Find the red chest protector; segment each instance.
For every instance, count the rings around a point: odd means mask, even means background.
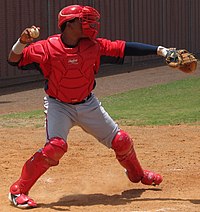
[[[98,44],[88,39],[81,40],[78,46],[74,48],[66,48],[61,41],[59,36],[56,35],[49,38],[46,43],[48,51],[50,56],[47,62],[40,67],[47,70],[47,76],[45,76],[48,80],[48,85],[46,91],[47,94],[56,98],[64,102],[71,103],[75,103],[81,101],[88,96],[93,89],[94,83],[94,76],[98,68],[96,65],[100,58],[100,48]]]

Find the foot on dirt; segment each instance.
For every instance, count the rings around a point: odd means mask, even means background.
[[[28,196],[24,194],[15,194],[9,193],[8,197],[10,202],[16,207],[21,208],[33,208],[37,207],[37,204]]]
[[[159,174],[157,174],[153,172],[148,170],[144,170],[144,175],[141,181],[141,183],[145,184],[146,185],[155,185],[153,186],[159,185],[162,181],[163,179],[161,175]]]

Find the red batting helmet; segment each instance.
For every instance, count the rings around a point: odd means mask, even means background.
[[[58,16],[58,27],[61,28],[61,25],[66,22],[74,19],[75,18],[79,18],[80,22],[81,22],[82,26],[83,33],[84,35],[94,39],[97,35],[99,30],[99,23],[100,15],[97,10],[89,6],[73,5],[63,8],[59,13]]]

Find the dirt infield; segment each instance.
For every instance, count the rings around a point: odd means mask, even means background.
[[[75,127],[71,130],[68,141],[69,145],[69,149],[60,162],[60,165],[52,168],[41,177],[31,191],[30,196],[37,202],[39,207],[31,211],[44,212],[50,211],[93,212],[162,212],[183,212],[196,212],[200,211],[200,182],[199,178],[200,174],[200,126],[192,126],[181,125],[177,126],[143,127],[120,126],[125,130],[134,138],[136,151],[143,167],[149,169],[156,171],[162,174],[164,178],[163,183],[158,187],[147,186],[140,184],[134,184],[129,181],[124,173],[123,169],[116,160],[112,150],[106,148],[100,144],[91,136],[87,134],[77,127]],[[7,199],[7,195],[10,184],[14,182],[20,174],[22,165],[35,151],[43,146],[45,139],[45,129],[28,127],[5,128],[0,125],[0,132],[1,136],[0,143],[1,147],[0,170],[0,212],[10,212],[21,211],[10,205]],[[97,96],[101,96],[160,83],[164,83],[174,80],[184,79],[188,76],[178,72],[172,72],[168,69],[161,67],[143,70],[140,71],[99,78],[97,80],[97,87],[95,91]],[[25,111],[42,108],[42,98],[44,94],[42,88],[34,89],[12,93],[10,89],[2,89],[0,99],[1,114],[16,111]],[[193,76],[199,76],[199,72]]]

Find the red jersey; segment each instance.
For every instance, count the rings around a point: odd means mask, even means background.
[[[100,56],[108,56],[124,58],[125,41],[120,40],[112,41],[103,38],[99,38],[92,40],[85,38],[80,40],[78,46],[71,48],[65,46],[61,40],[61,35],[59,34],[50,37],[46,40],[43,40],[33,43],[24,49],[22,58],[18,66],[20,67],[25,66],[34,62],[39,64],[43,74],[48,83],[47,89],[45,90],[48,95],[54,97],[59,100],[63,102],[72,103],[80,102],[84,99],[90,94],[94,87],[94,83],[95,75],[98,72],[100,64]]]

